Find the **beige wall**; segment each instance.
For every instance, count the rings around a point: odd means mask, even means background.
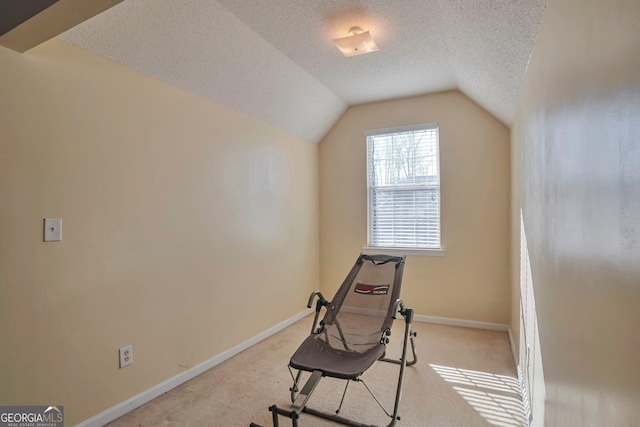
[[[301,311],[310,292],[318,286],[318,146],[56,40],[52,40],[23,55],[0,47],[0,324],[0,404],[63,404],[70,426],[214,356]],[[63,217],[63,242],[42,243],[42,217]],[[133,343],[134,365],[118,370],[117,348]]]
[[[459,92],[453,91],[433,95],[362,105],[350,108],[320,144],[320,200],[321,288],[330,298],[367,242],[367,211],[365,130],[439,121],[440,127],[442,210],[442,244],[446,251],[445,257],[408,256],[403,283],[403,299],[420,314],[501,323],[509,323],[509,229],[509,131],[505,126]]]
[[[589,1],[577,0],[549,0],[527,73],[512,132],[514,185],[513,203],[514,235],[520,224],[515,220],[522,209],[530,257],[546,391],[545,426],[628,426],[640,424],[640,78],[640,2],[632,0]],[[516,327],[519,316],[519,288],[514,278],[512,327]],[[514,244],[514,261],[518,256],[518,246]],[[540,426],[543,420],[534,420]]]

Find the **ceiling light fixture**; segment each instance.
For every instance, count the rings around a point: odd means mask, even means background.
[[[371,36],[369,31],[365,31],[359,27],[355,26],[349,29],[349,36],[343,38],[333,39],[333,41],[345,57],[349,57],[374,52],[379,50]]]

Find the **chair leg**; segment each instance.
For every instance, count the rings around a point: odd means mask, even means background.
[[[406,366],[412,366],[417,363],[418,359],[417,354],[417,350],[415,346],[414,338],[417,336],[417,332],[411,331],[410,334],[410,338],[409,342],[411,346],[412,358],[411,360],[407,360]],[[401,359],[380,358],[380,361],[396,364],[401,364]]]
[[[302,374],[302,370],[298,370],[298,372],[295,377],[293,385],[290,389],[291,393],[290,398],[291,396],[291,400],[292,404],[295,400],[296,396],[296,394],[299,390],[298,385],[300,381]]]
[[[404,378],[405,369],[407,365],[407,349],[409,341],[413,344],[411,329],[411,324],[413,319],[414,309],[408,308],[402,311],[402,314],[405,320],[405,330],[403,342],[402,356],[400,362],[400,371],[399,375],[393,414],[391,422],[387,427],[393,427],[400,418],[398,415]],[[413,349],[414,357],[415,359],[415,349]]]
[[[291,410],[299,414],[305,406],[311,395],[315,389],[322,378],[323,374],[322,371],[316,370],[312,374],[310,378],[309,378],[291,406]]]
[[[272,417],[273,427],[279,427],[279,423],[277,409],[277,407],[278,406],[274,405],[269,408],[272,413]]]

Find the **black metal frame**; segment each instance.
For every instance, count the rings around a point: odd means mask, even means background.
[[[319,411],[305,405],[323,375],[319,370],[314,372],[300,392],[298,388],[302,373],[299,369],[293,381],[293,385],[290,389],[292,405],[289,410],[283,409],[273,405],[268,408],[272,415],[273,427],[279,427],[279,415],[291,419],[292,427],[297,427],[301,412],[320,417],[344,425],[354,427],[377,427],[372,425],[364,424],[336,415]],[[417,361],[417,354],[414,339],[418,335],[411,330],[414,313],[413,309],[404,307],[402,300],[397,299],[394,305],[394,320],[399,312],[405,320],[405,327],[403,340],[402,355],[400,359],[390,359],[383,356],[377,360],[400,365],[393,413],[390,422],[386,427],[393,427],[400,418],[399,411],[405,368],[414,365]],[[325,299],[319,291],[313,291],[306,307],[311,308],[314,298],[317,297],[315,312],[311,333],[317,333],[319,315],[322,308],[329,306],[331,302]],[[381,339],[382,344],[388,344],[390,331],[386,330]],[[411,346],[412,360],[407,360],[409,343]],[[263,427],[252,422],[249,427]]]

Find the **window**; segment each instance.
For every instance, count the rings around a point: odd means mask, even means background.
[[[369,247],[424,249],[440,249],[440,180],[438,123],[431,123],[406,127],[376,130],[365,132],[367,140],[368,198],[368,243]]]

